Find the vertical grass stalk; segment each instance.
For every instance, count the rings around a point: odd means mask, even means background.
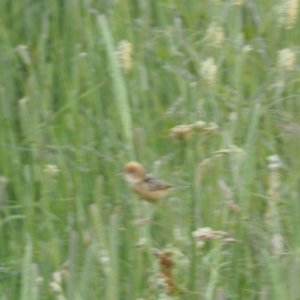
[[[108,59],[110,65],[111,75],[112,76],[114,95],[115,93],[116,106],[119,112],[123,132],[123,136],[125,141],[128,145],[130,150],[132,147],[133,138],[132,129],[132,122],[129,102],[128,100],[127,91],[123,76],[120,68],[118,62],[116,55],[111,32],[107,21],[105,15],[99,15],[98,18],[98,22],[101,28],[103,37],[106,47]]]

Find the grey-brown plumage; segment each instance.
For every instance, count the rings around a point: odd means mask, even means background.
[[[146,176],[144,180],[147,183],[148,187],[149,190],[154,191],[160,189],[164,190],[165,189],[169,189],[173,187],[173,186],[161,180],[154,177],[150,174],[146,174]]]

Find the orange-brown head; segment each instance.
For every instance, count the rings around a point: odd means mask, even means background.
[[[144,180],[145,176],[145,171],[141,164],[140,164],[136,162],[130,162],[126,164],[123,171],[124,173],[125,178],[129,184],[133,185]]]

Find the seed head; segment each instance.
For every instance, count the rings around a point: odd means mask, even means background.
[[[293,29],[296,23],[298,15],[299,4],[299,0],[283,0],[281,4],[277,7],[277,12],[279,16],[279,22],[280,26],[281,26],[288,30]]]
[[[243,5],[245,2],[245,0],[234,0],[236,1],[232,4],[238,6],[240,5]]]
[[[45,164],[44,171],[44,172],[48,174],[53,176],[57,175],[60,171],[56,165],[47,164],[46,166]]]
[[[29,98],[27,97],[25,97],[19,100],[19,105],[23,106],[24,105],[29,102]]]
[[[246,44],[248,45],[244,45],[242,49],[243,52],[246,53],[252,51],[253,49],[252,45]]]
[[[210,24],[206,31],[205,38],[209,45],[216,48],[221,48],[222,45],[225,39],[224,32],[222,27],[214,23]]]
[[[117,48],[117,54],[120,66],[124,72],[125,73],[129,73],[132,68],[132,44],[129,42],[125,40],[124,40],[120,42]]]
[[[187,140],[191,137],[192,133],[193,127],[192,125],[180,125],[173,127],[170,131],[170,136],[173,138],[183,139]]]
[[[277,233],[275,233],[272,237],[270,242],[274,253],[278,255],[283,254],[284,252],[284,240],[281,234]]]
[[[290,71],[294,69],[295,62],[296,58],[294,51],[293,52],[290,48],[286,48],[281,50],[278,52],[278,67],[279,67],[287,71]]]
[[[216,76],[218,71],[218,67],[216,65],[214,61],[214,58],[208,58],[208,59],[202,62],[201,65],[200,72],[202,76],[207,83],[212,86],[214,86],[216,82]]]

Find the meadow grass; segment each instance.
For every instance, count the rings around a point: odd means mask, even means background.
[[[298,14],[298,1],[237,0],[227,1],[180,1],[176,0],[138,1],[133,0],[105,1],[82,0],[50,1],[15,1],[1,0],[0,5],[0,216],[0,298],[5,300],[66,299],[140,300],[153,299],[256,299],[300,299],[300,191],[299,54],[300,36]],[[129,160],[137,160],[156,175],[171,183],[186,187],[176,190],[154,208],[147,203],[140,203],[118,174]],[[154,210],[151,222],[145,225],[137,224],[137,220]]]

